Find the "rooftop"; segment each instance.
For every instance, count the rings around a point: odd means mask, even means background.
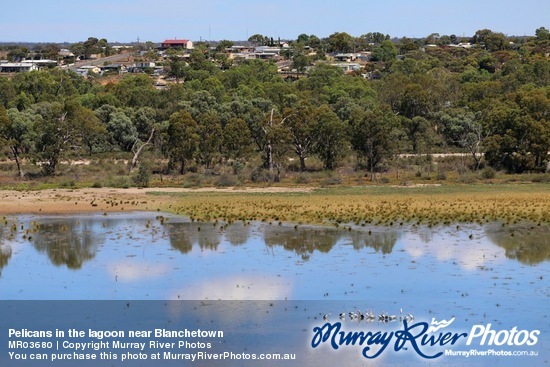
[[[174,40],[169,39],[162,42],[164,44],[178,44],[185,43],[189,42],[189,40],[183,39],[177,40],[179,39],[172,39]]]

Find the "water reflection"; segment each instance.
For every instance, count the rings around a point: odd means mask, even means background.
[[[8,260],[11,258],[12,254],[12,250],[11,246],[7,245],[4,245],[0,243],[0,277],[2,273],[2,269],[8,264]]]
[[[537,264],[550,259],[550,236],[548,236],[550,229],[548,226],[535,226],[528,224],[503,225],[499,223],[494,223],[486,226],[486,232],[489,239],[495,244],[505,249],[505,256],[511,259],[515,259],[525,264],[532,265]]]
[[[128,260],[110,264],[107,268],[112,277],[118,282],[138,282],[155,277],[159,277],[168,273],[169,273],[169,269],[167,265],[161,264],[152,264],[142,261],[132,261]]]
[[[238,223],[239,224],[234,224],[230,226],[224,227],[224,237],[231,245],[236,246],[242,245],[246,243],[248,239],[251,234],[250,232],[251,228],[250,226]]]
[[[204,223],[189,222],[176,217],[159,223],[146,216],[142,218],[127,218],[114,216],[102,217],[81,217],[71,218],[52,218],[36,221],[17,221],[13,218],[0,223],[0,271],[7,266],[13,254],[13,243],[30,242],[40,253],[45,253],[55,266],[66,266],[71,269],[80,269],[84,263],[94,258],[100,244],[120,239],[130,244],[144,244],[150,234],[152,239],[168,240],[171,247],[183,254],[190,254],[196,245],[202,251],[219,251],[220,244],[227,243],[233,246],[242,246],[253,240],[261,239],[268,248],[273,249],[278,247],[295,254],[303,260],[309,260],[314,253],[327,254],[339,243],[351,245],[356,252],[371,247],[375,252],[387,255],[392,253],[397,243],[402,240],[409,244],[405,250],[414,257],[424,256],[426,246],[435,245],[438,254],[437,258],[443,261],[450,259],[459,248],[450,247],[447,239],[448,235],[459,237],[462,243],[471,242],[474,231],[481,231],[475,237],[487,237],[491,242],[504,249],[505,256],[525,264],[537,264],[550,259],[550,238],[547,234],[550,228],[528,224],[503,225],[497,222],[474,229],[470,226],[433,228],[417,227],[384,228],[380,227],[359,228],[349,231],[343,229],[281,225],[270,225],[263,223],[244,224]],[[468,251],[469,262],[475,265],[481,262],[486,255],[497,256],[493,251],[484,247],[476,246]],[[132,266],[128,274],[139,273]]]
[[[328,253],[341,237],[341,233],[335,231],[330,229],[296,229],[283,226],[275,227],[270,226],[265,229],[263,237],[266,245],[270,247],[278,246],[282,246],[285,250],[294,252],[300,256],[306,261],[314,251],[318,251],[322,253]]]
[[[266,307],[252,314],[245,312],[241,315],[223,310],[223,320],[262,321],[262,314],[273,314],[278,301],[282,301],[280,312],[293,312],[299,320],[293,324],[318,323],[327,312],[334,321],[340,312],[362,310],[399,314],[401,308],[422,320],[457,318],[455,325],[492,324],[495,329],[508,330],[516,326],[526,330],[541,330],[540,345],[548,345],[548,323],[536,315],[547,315],[548,280],[550,275],[548,227],[487,225],[433,226],[356,227],[351,230],[302,226],[234,223],[191,223],[183,218],[155,219],[157,212],[63,217],[33,217],[9,218],[5,225],[0,223],[0,299],[23,300],[58,299],[101,300],[270,300]],[[286,300],[320,301],[319,306],[292,308]],[[339,353],[336,362],[328,364],[322,357],[304,365],[333,365],[343,360]],[[406,365],[398,361],[382,360],[383,365]],[[246,325],[252,330],[261,330],[257,324]],[[279,322],[275,321],[268,326],[279,327]],[[210,319],[200,318],[199,325]]]
[[[93,258],[96,253],[98,244],[104,242],[104,235],[93,229],[94,223],[87,220],[81,221],[74,219],[66,219],[62,221],[36,225],[32,235],[28,237],[34,247],[40,252],[45,252],[53,264],[57,266],[65,265],[71,269],[80,269],[85,262]]]
[[[382,230],[378,232],[366,231],[347,231],[329,228],[313,228],[287,227],[283,226],[275,227],[270,226],[264,229],[264,240],[266,245],[271,247],[276,246],[281,246],[286,250],[291,251],[299,255],[304,260],[308,260],[315,251],[322,253],[329,253],[334,246],[339,242],[350,243],[354,249],[358,251],[367,247],[383,254],[390,254],[397,241],[400,236],[398,232]]]
[[[367,235],[363,232],[352,232],[347,235],[351,241],[354,249],[356,250],[360,250],[366,247],[373,248],[376,252],[380,252],[383,254],[388,254],[392,253],[394,247],[401,235],[400,233],[393,231],[385,231],[375,232],[369,231]]]
[[[209,223],[179,222],[177,223],[165,223],[164,227],[168,235],[171,246],[184,254],[190,253],[196,243],[203,250],[209,250],[216,251],[221,241],[221,236],[218,228]]]
[[[7,221],[0,224],[0,277],[2,274],[2,269],[7,266],[8,262],[12,255],[12,248],[9,244],[5,244],[5,238],[9,238],[7,227]]]

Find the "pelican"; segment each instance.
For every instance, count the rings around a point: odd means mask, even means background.
[[[369,310],[365,311],[365,316],[367,320],[368,321],[372,321],[376,318],[375,317],[372,311],[367,311]]]

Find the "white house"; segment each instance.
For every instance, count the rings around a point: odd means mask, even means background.
[[[6,63],[0,64],[0,73],[4,73],[25,72],[37,70],[39,69],[37,65],[31,62],[9,63],[10,62]]]

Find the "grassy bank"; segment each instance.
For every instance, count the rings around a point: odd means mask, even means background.
[[[441,184],[401,186],[391,185],[314,187],[310,185],[298,187],[270,186],[257,187],[197,188],[151,188],[147,189],[125,188],[53,188],[41,190],[19,189],[15,191],[0,190],[0,214],[98,212],[125,212],[139,210],[150,210],[173,213],[188,216],[197,221],[253,221],[306,223],[344,226],[351,224],[355,225],[378,224],[392,226],[403,224],[419,224],[432,225],[471,222],[484,223],[498,220],[510,224],[527,221],[537,224],[550,223],[550,185],[541,183]]]
[[[286,222],[340,225],[353,224],[358,225],[367,224],[398,225],[407,223],[433,225],[460,222],[476,222],[481,223],[499,220],[510,224],[522,221],[529,221],[537,224],[550,222],[550,185],[542,184],[505,184],[503,185],[463,185],[408,187],[363,187],[316,189],[311,192],[274,193],[220,192],[192,192],[174,193],[150,192],[160,210],[185,215],[199,221],[225,220],[229,222],[256,220],[274,222]]]

